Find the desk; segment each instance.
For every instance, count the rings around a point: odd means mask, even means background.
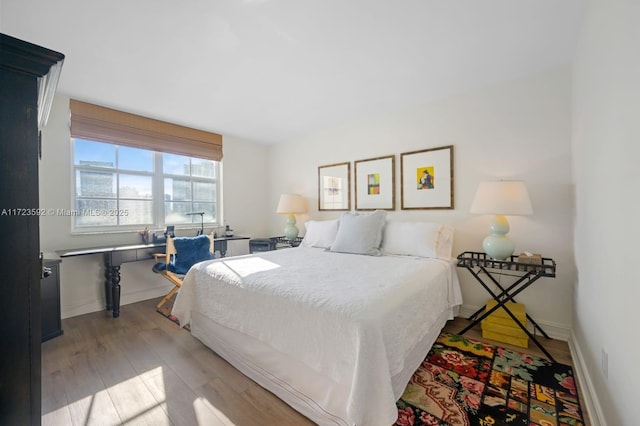
[[[472,275],[494,299],[497,303],[494,307],[482,313],[486,309],[486,305],[477,311],[468,318],[473,322],[458,333],[462,335],[501,307],[506,311],[509,315],[550,360],[556,362],[550,354],[527,328],[516,317],[505,304],[509,301],[517,302],[513,298],[542,277],[554,278],[556,273],[556,264],[554,260],[549,258],[541,258],[541,264],[534,264],[519,262],[517,256],[511,256],[505,260],[493,260],[486,253],[476,252],[464,252],[457,256],[457,266],[466,268]],[[518,279],[507,287],[502,285],[495,279],[499,275],[509,275]],[[525,318],[533,324],[535,330],[539,330],[544,337],[549,338],[546,332],[527,314]],[[500,289],[499,294],[493,291],[481,276],[483,273],[489,281]]]
[[[127,245],[115,245],[85,248],[59,250],[55,252],[62,258],[76,256],[102,254],[104,259],[105,269],[105,288],[106,310],[112,310],[113,317],[116,318],[120,315],[120,295],[121,291],[120,280],[120,268],[122,263],[153,259],[152,254],[160,251],[164,251],[166,247],[166,243],[153,243],[149,244]],[[249,237],[235,236],[233,237],[222,237],[214,239],[214,246],[215,250],[220,252],[223,257],[227,254],[227,242],[233,240],[240,240],[249,239]]]

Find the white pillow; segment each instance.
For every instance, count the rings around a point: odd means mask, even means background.
[[[379,255],[382,236],[382,230],[384,226],[386,217],[386,212],[381,210],[376,210],[375,212],[366,214],[352,213],[346,213],[341,217],[335,241],[330,247],[330,251],[356,254],[373,255]]]
[[[454,237],[454,230],[452,226],[443,224],[438,237],[436,248],[436,253],[438,258],[443,259],[450,259],[452,255],[452,249]]]
[[[452,228],[439,223],[427,222],[409,222],[389,221],[385,226],[383,235],[383,239],[381,249],[384,254],[388,254],[414,256],[428,258],[442,258],[446,259],[450,258],[451,247],[452,243]]]
[[[305,235],[300,245],[304,247],[312,247],[327,248],[331,246],[335,239],[338,229],[339,220],[335,219],[334,220],[316,221],[311,220],[304,223],[306,230]]]

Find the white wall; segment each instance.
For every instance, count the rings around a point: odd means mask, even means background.
[[[246,235],[254,237],[265,237],[268,233],[268,217],[266,213],[268,206],[268,193],[269,171],[266,159],[267,159],[268,146],[244,141],[230,136],[225,136],[223,141],[224,157],[223,161],[224,211],[224,220],[234,231],[234,235]]]
[[[260,214],[260,208],[267,203],[267,179],[254,177],[253,170],[262,170],[263,177],[268,175],[266,164],[267,147],[232,137],[223,137],[223,167],[224,221],[233,228],[235,234],[253,237],[266,235],[267,224],[265,216]],[[46,209],[70,209],[72,204],[71,163],[68,104],[70,100],[59,93],[55,99],[49,122],[43,132],[43,157],[40,163],[39,177],[40,185],[40,207]],[[64,258],[61,267],[61,309],[63,318],[104,309],[104,269],[101,255]],[[61,216],[44,216],[40,220],[41,238],[41,249],[47,257],[55,257],[55,250],[116,244],[132,244],[140,242],[136,232],[89,235],[71,235],[71,218]],[[153,260],[122,264],[121,273],[121,305],[160,296],[167,292],[171,287],[166,280],[151,271]],[[229,256],[248,253],[248,241],[229,242]]]
[[[640,41],[640,2],[616,0],[612,1],[590,1],[574,64],[573,85],[573,158],[576,188],[575,250],[580,282],[575,291],[574,339],[580,355],[578,360],[589,373],[587,383],[599,402],[592,413],[594,424],[637,425],[637,383],[640,378],[640,367],[636,359],[638,352],[638,301],[640,297],[640,286],[634,267],[638,261],[637,242],[640,238],[640,205],[637,188],[640,151],[640,57],[638,48]],[[601,365],[601,350],[608,351],[608,377],[604,375]]]
[[[270,212],[274,212],[281,192],[296,192],[305,196],[311,209],[307,216],[298,218],[299,225],[307,218],[339,218],[340,212],[317,212],[317,166],[396,154],[396,211],[389,214],[392,218],[452,223],[456,227],[454,255],[466,250],[481,250],[481,241],[487,233],[489,217],[470,215],[469,208],[479,181],[501,178],[514,178],[526,180],[534,208],[533,216],[510,218],[511,236],[516,244],[516,250],[536,252],[555,259],[558,267],[557,279],[541,279],[518,299],[549,333],[563,339],[568,338],[571,321],[573,287],[576,280],[572,243],[573,199],[571,176],[571,150],[570,67],[563,67],[515,81],[508,82],[394,114],[371,118],[289,143],[273,146],[268,153],[272,175],[270,187]],[[454,144],[455,210],[400,211],[400,153]],[[483,305],[489,295],[460,269],[466,309],[474,309]],[[282,233],[285,218],[270,213],[270,229],[273,234]]]

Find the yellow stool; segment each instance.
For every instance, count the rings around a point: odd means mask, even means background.
[[[524,348],[528,348],[529,337],[502,307],[500,307],[485,319],[481,321],[482,335],[484,338],[510,344]],[[527,322],[525,305],[507,301],[506,306],[526,328]],[[486,304],[485,313],[497,305],[497,302],[491,298]]]

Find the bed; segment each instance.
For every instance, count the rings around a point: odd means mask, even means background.
[[[398,416],[395,402],[401,395],[407,383],[437,337],[446,321],[455,315],[462,300],[453,260],[445,257],[396,254],[390,249],[384,251],[382,225],[377,242],[380,251],[375,256],[335,250],[338,236],[319,242],[313,239],[313,226],[307,225],[307,242],[300,247],[209,261],[195,265],[186,276],[173,308],[173,314],[179,318],[181,324],[190,324],[192,334],[245,374],[319,425],[392,425]]]

